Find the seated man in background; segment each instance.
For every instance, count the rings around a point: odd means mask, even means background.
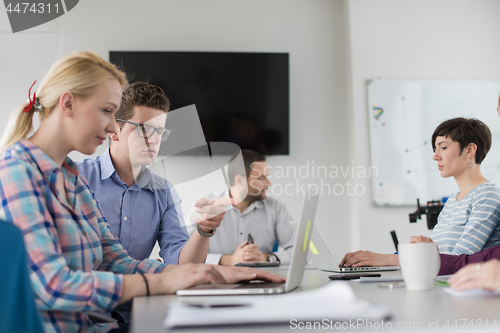
[[[101,156],[79,162],[78,167],[81,174],[88,182],[102,208],[113,233],[119,238],[123,246],[133,258],[140,260],[148,258],[157,240],[160,247],[160,255],[166,264],[204,263],[208,249],[209,237],[217,226],[204,215],[197,232],[189,238],[184,223],[180,197],[170,183],[152,174],[145,166],[152,164],[159,151],[161,142],[167,139],[169,132],[164,127],[171,102],[160,87],[145,82],[135,82],[126,87],[123,92],[120,108],[115,115],[117,132],[110,134],[110,146]]]
[[[209,199],[216,197],[229,197],[237,199],[240,203],[226,211],[220,227],[215,235],[211,238],[206,263],[232,266],[236,263],[278,261],[285,264],[289,264],[293,242],[293,231],[290,225],[291,217],[284,204],[272,198],[266,196],[266,190],[271,184],[268,178],[269,172],[263,155],[251,150],[242,150],[242,154],[246,176],[237,173],[242,169],[231,163],[228,170],[230,189],[222,193],[215,193],[205,196]],[[196,218],[196,213],[192,208],[187,219],[192,222]],[[272,251],[274,245],[277,241],[282,249],[274,253]],[[254,244],[247,243],[249,233],[254,240]]]

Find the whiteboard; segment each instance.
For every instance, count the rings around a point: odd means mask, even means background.
[[[477,118],[489,126],[493,137],[493,143],[489,153],[481,165],[483,176],[497,184],[500,184],[500,120],[496,109],[500,92],[500,81],[414,81],[372,80],[367,83],[371,159],[372,175],[372,197],[376,205],[416,205],[416,198],[420,199],[421,205],[431,200],[439,200],[459,191],[453,177],[445,179],[441,177],[436,162],[432,159],[433,155],[431,140],[434,129],[443,121],[456,117]]]

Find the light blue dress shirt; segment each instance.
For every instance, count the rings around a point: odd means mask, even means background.
[[[123,246],[134,259],[142,260],[149,257],[157,240],[160,247],[160,255],[166,264],[177,264],[180,252],[185,243],[189,239],[183,218],[181,200],[174,188],[169,182],[151,173],[146,168],[134,184],[129,187],[119,177],[112,163],[109,148],[102,155],[93,159],[86,159],[81,162],[77,162],[80,174],[87,180],[102,208],[106,219],[109,224],[114,235],[119,238]]]

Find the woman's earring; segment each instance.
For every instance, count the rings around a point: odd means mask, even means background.
[[[473,166],[473,165],[470,158],[469,159],[467,165],[468,168],[472,168]]]

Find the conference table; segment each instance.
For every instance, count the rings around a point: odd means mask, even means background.
[[[378,283],[363,283],[348,281],[351,287],[358,298],[367,300],[373,303],[385,305],[389,309],[390,317],[377,325],[356,327],[357,331],[389,330],[396,331],[402,330],[439,331],[476,331],[480,329],[490,331],[500,330],[500,296],[472,297],[456,297],[444,291],[444,287],[436,285],[433,290],[425,291],[407,291],[404,287],[391,289],[380,288]],[[151,333],[168,331],[162,325],[169,303],[177,299],[176,295],[166,295],[162,296],[136,297],[133,304],[131,333]],[[287,322],[287,324],[226,326],[195,328],[170,329],[170,331],[197,332],[285,332],[301,330]],[[296,293],[314,289],[335,281],[329,281],[328,276],[333,273],[318,270],[313,268],[307,268],[304,273],[304,277],[300,286],[292,292]],[[287,274],[287,266],[278,268],[266,269],[283,276]],[[396,277],[401,276],[400,270],[395,272],[381,272],[382,277]],[[343,329],[339,326],[332,330],[352,330],[353,326],[348,327],[346,322]],[[263,295],[261,296],[244,296],[242,297],[277,297],[273,295]],[[211,296],[216,298],[225,297],[233,298],[242,296]],[[201,297],[189,297],[192,301]],[[203,296],[202,300],[207,301],[207,296]]]

